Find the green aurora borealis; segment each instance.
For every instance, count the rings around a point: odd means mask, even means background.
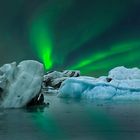
[[[24,59],[33,59],[38,60],[44,63],[46,70],[80,69],[83,74],[94,75],[106,74],[107,71],[114,67],[122,65],[129,67],[140,67],[140,4],[140,0],[106,0],[108,1],[100,0],[88,0],[84,1],[78,0],[37,0],[33,1],[29,0],[23,0],[10,2],[9,0],[4,1],[6,2],[1,2],[1,16],[0,31],[1,29],[0,38],[0,49],[1,59],[0,64],[15,60],[18,62]]]

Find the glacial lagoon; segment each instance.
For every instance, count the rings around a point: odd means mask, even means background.
[[[65,99],[58,98],[52,95],[45,97],[46,102],[50,105],[46,107],[37,107],[26,109],[1,109],[0,114],[0,140],[125,140],[123,139],[132,140],[139,140],[140,136],[140,102],[138,101],[89,101],[85,100]]]

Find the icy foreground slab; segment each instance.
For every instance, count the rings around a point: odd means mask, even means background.
[[[136,68],[128,69],[122,66],[121,67],[117,67],[113,69],[109,72],[108,76],[103,76],[98,78],[94,78],[90,77],[82,76],[74,78],[70,78],[64,81],[60,87],[58,96],[61,97],[81,98],[94,99],[113,99],[136,100],[140,100],[140,69]]]
[[[18,65],[16,65],[16,62],[14,62],[10,64],[6,64],[1,67],[0,68],[0,90],[1,88],[0,95],[1,107],[8,108],[17,108],[26,106],[29,101],[39,94],[41,88],[42,80],[44,72],[44,69],[42,64],[36,61],[30,60],[26,60],[28,61],[23,61]]]

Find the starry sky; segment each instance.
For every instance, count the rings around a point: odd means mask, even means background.
[[[47,71],[50,70],[61,70],[65,69],[80,70],[82,74],[98,76],[99,75],[106,75],[108,71],[114,67],[123,65],[127,67],[140,67],[140,1],[138,0],[74,0],[5,0],[0,2],[0,65],[14,61],[19,62],[23,60],[30,59],[38,60],[43,63]]]

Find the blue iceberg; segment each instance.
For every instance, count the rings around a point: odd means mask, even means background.
[[[117,67],[108,72],[108,76],[103,76],[98,78],[83,76],[77,77],[73,77],[68,79],[63,82],[59,90],[59,92],[58,96],[60,97],[81,98],[92,99],[115,100],[121,100],[119,99],[128,100],[140,100],[140,69],[138,68],[133,68],[129,69],[122,66],[121,67]]]

